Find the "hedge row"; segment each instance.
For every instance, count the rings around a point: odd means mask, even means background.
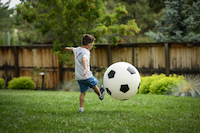
[[[148,76],[144,77],[141,78],[141,83],[138,94],[163,94],[170,93],[170,90],[171,92],[173,88],[175,88],[181,84],[183,84],[187,81],[184,80],[184,76],[171,75],[168,77],[164,74],[157,75],[153,74],[152,76]]]

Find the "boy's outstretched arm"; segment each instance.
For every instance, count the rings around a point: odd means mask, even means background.
[[[73,50],[75,48],[73,47],[67,47],[64,49],[69,50]]]

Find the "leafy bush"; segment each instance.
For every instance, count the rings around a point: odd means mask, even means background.
[[[174,87],[172,95],[179,96],[187,96],[196,97],[200,97],[200,78],[198,76],[194,78],[193,79],[190,75],[190,77],[186,77],[186,82],[182,83],[184,84],[179,84],[178,86]]]
[[[5,86],[5,80],[2,78],[0,78],[0,89],[4,88]]]
[[[153,94],[165,94],[166,92],[170,93],[168,92],[172,90],[171,89],[179,85],[180,84],[181,84],[185,83],[184,78],[183,76],[171,76],[167,77],[164,77],[156,81],[152,81],[154,82],[150,85],[150,93]]]
[[[24,77],[14,78],[12,80],[8,82],[8,88],[11,89],[31,89],[31,90],[35,88],[35,84],[32,80],[31,77],[30,77],[22,76]]]
[[[139,94],[166,94],[166,92],[171,91],[171,89],[175,87],[184,82],[184,77],[182,76],[173,75],[175,76],[170,75],[168,78],[165,74],[156,75],[154,74],[155,75],[144,77],[142,77],[141,84],[139,90]]]
[[[156,81],[161,78],[165,76],[164,74],[159,75],[155,75],[155,74],[151,76],[142,77],[141,80],[141,82],[139,90],[140,95],[141,94],[146,94],[150,93],[150,86],[154,80],[155,81]]]

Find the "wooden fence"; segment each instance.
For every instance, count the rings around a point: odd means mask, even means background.
[[[143,44],[139,44],[119,44],[116,46],[111,46],[106,44],[102,44],[96,45],[94,49],[91,52],[91,66],[93,70],[98,71],[104,70],[107,67],[115,62],[124,61],[128,62],[134,65],[139,71],[143,75],[150,75],[154,73],[164,73],[168,75],[171,73],[182,74],[193,74],[200,75],[200,44],[198,43],[193,44],[181,43],[147,43]],[[52,52],[53,45],[42,45],[20,46],[0,46],[0,78],[4,78],[6,81],[6,83],[14,77],[25,76],[31,76],[36,83],[38,89],[42,87],[42,76],[39,75],[40,72],[45,72],[44,81],[44,88],[48,89],[52,89],[57,87],[62,81],[68,81],[74,79],[74,65],[70,67],[59,64],[58,60],[58,56]]]

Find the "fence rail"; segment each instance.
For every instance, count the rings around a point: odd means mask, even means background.
[[[135,66],[139,71],[143,75],[150,75],[154,73],[166,73],[168,76],[170,73],[185,74],[193,74],[200,75],[200,43],[142,43],[136,44],[118,44],[117,46],[113,46],[106,44],[101,44],[95,45],[95,48],[91,52],[91,66],[93,70],[99,71],[103,70],[110,65],[116,62],[123,61],[129,62]],[[25,76],[31,76],[36,83],[38,89],[42,87],[42,76],[39,76],[39,72],[43,71],[47,74],[44,77],[44,83],[43,87],[47,89],[51,89],[55,88],[63,81],[68,81],[74,79],[74,66],[70,67],[59,64],[58,60],[58,56],[52,52],[53,44],[49,44],[47,45],[42,45],[20,46],[0,46],[0,78],[4,78],[6,81],[6,83],[14,77]]]

